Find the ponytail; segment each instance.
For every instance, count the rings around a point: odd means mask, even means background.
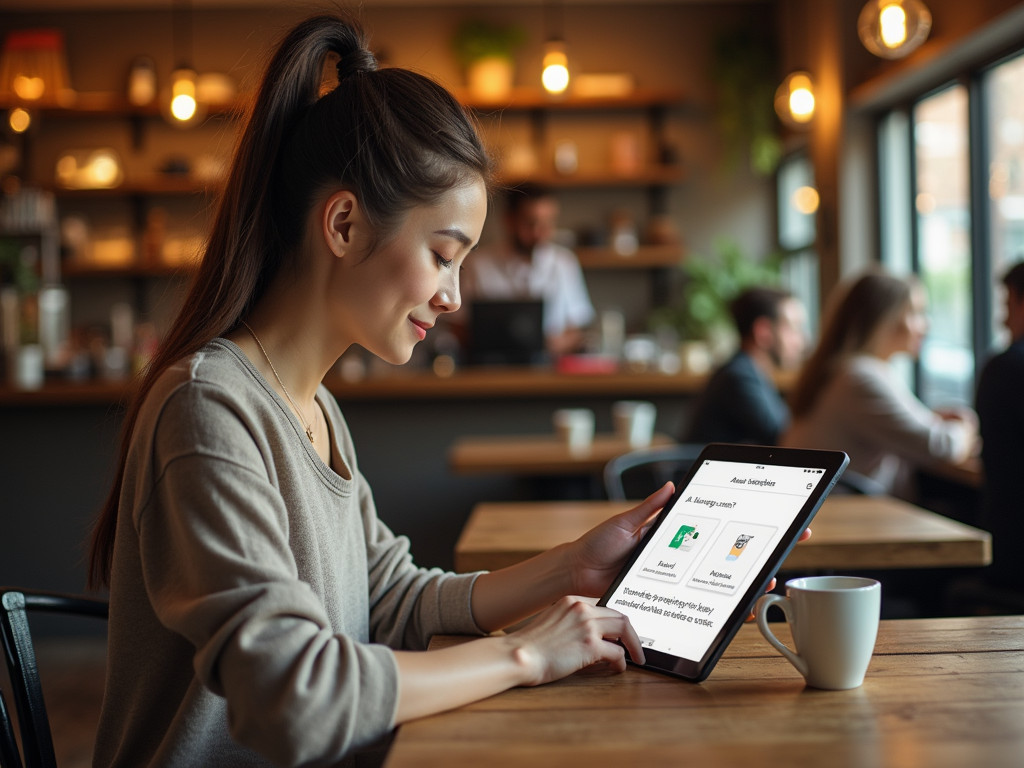
[[[246,117],[204,254],[183,306],[130,401],[123,424],[115,479],[92,533],[89,561],[89,587],[109,586],[119,503],[131,438],[145,397],[167,368],[232,329],[248,314],[289,259],[296,259],[308,213],[318,196],[334,188],[354,191],[379,239],[395,228],[411,207],[436,200],[443,192],[478,178],[490,183],[491,165],[470,116],[444,88],[422,75],[398,68],[378,69],[360,26],[351,19],[323,14],[301,22],[286,35],[273,54]],[[337,86],[325,93],[322,87],[324,65],[330,54],[337,55]]]

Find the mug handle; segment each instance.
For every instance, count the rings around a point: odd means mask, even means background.
[[[808,666],[805,660],[777,639],[769,628],[767,621],[767,609],[773,605],[778,605],[782,610],[787,621],[792,625],[792,620],[790,612],[790,602],[787,597],[775,594],[766,594],[757,601],[755,612],[757,625],[765,639],[785,657],[805,679],[808,674]]]

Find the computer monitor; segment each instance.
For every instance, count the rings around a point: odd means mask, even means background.
[[[539,364],[546,361],[545,343],[543,323],[543,302],[538,300],[523,301],[476,301],[471,304],[469,359],[470,363],[480,365],[520,365]]]

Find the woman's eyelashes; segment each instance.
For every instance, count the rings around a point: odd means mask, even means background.
[[[434,254],[437,260],[439,265],[447,269],[451,269],[454,259],[446,259],[439,253],[434,250]]]

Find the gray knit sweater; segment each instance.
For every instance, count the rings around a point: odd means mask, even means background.
[[[479,633],[469,608],[474,575],[459,576],[413,566],[407,538],[394,536],[377,518],[370,488],[360,473],[348,429],[334,400],[322,386],[317,394],[332,433],[332,470],[320,460],[295,417],[235,344],[218,338],[162,375],[146,399],[132,438],[121,497],[112,572],[107,680],[94,766],[239,766],[348,764],[354,751],[392,729],[398,697],[398,671],[392,648],[422,649],[434,633]]]

